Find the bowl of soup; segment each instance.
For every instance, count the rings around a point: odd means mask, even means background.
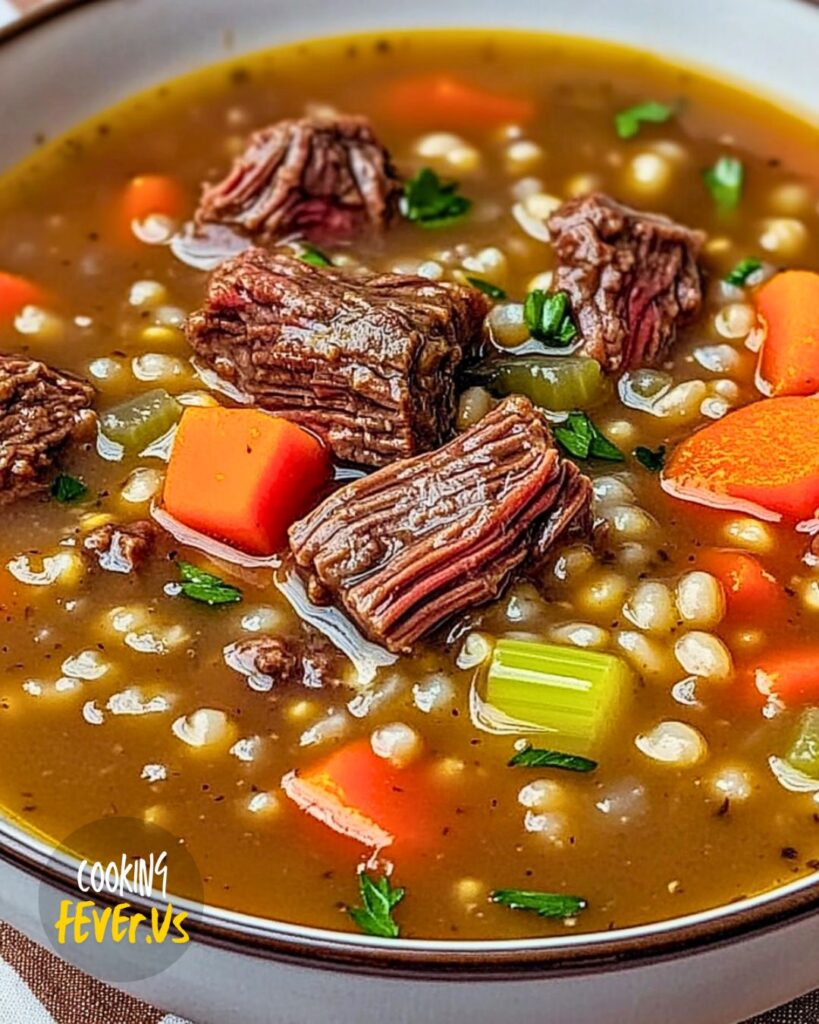
[[[819,386],[819,191],[814,62],[819,14],[804,2],[692,3],[680,12],[627,4],[413,6],[235,4],[102,1],[59,5],[5,33],[0,87],[9,105],[0,192],[0,786],[3,917],[49,942],[65,899],[155,906],[157,886],[125,886],[103,869],[157,842],[169,857],[161,896],[187,917],[176,954],[128,972],[120,945],[76,940],[57,952],[147,1000],[200,1021],[269,1020],[271,996],[286,1020],[424,1020],[690,1020],[694,991],[699,1022],[737,1021],[815,987],[819,848],[819,466],[814,439]]]

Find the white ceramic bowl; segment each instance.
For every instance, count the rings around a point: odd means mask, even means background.
[[[182,958],[161,975],[126,987],[137,996],[205,1024],[283,1022],[290,1024],[490,1024],[659,1024],[730,1024],[819,986],[819,882],[808,878],[770,894],[688,918],[617,932],[526,941],[460,943],[380,940],[287,925],[217,912],[206,912]],[[397,0],[298,0],[69,0],[0,34],[0,95],[2,99],[0,167],[14,163],[29,151],[38,132],[51,136],[144,87],[226,56],[302,37],[373,29],[468,26],[525,27],[615,40],[648,49],[750,85],[815,119],[819,114],[819,9],[804,0],[687,0],[679,5],[648,0],[461,0],[415,0],[411,5]],[[49,848],[0,821],[0,915],[42,943],[46,939],[37,910],[40,885],[74,894],[70,864],[59,870],[47,867]]]

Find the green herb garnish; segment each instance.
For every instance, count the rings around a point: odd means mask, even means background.
[[[573,917],[587,907],[587,901],[579,897],[551,893],[513,889],[499,889],[490,893],[490,899],[494,902],[513,909],[531,911],[544,918],[559,918],[563,919]]]
[[[563,753],[558,751],[532,747],[528,745],[516,753],[508,762],[509,767],[529,767],[533,768],[552,767],[582,773],[590,772],[597,768],[597,762],[585,757]]]
[[[405,888],[393,888],[387,878],[383,877],[375,881],[365,872],[360,872],[359,877],[359,888],[363,907],[348,907],[348,914],[364,934],[388,938],[397,938],[400,933],[399,925],[393,920],[392,911],[405,895]]]
[[[738,158],[723,156],[716,161],[713,167],[703,170],[702,176],[709,191],[719,207],[726,211],[735,209],[741,197],[744,179],[744,166]]]
[[[179,585],[179,592],[189,598],[212,606],[240,602],[243,596],[241,590],[234,586],[186,561],[178,561],[177,565],[182,581]]]
[[[473,276],[467,276],[465,281],[494,300],[499,301],[503,300],[507,298],[507,293],[501,288],[481,278]]]
[[[562,291],[547,294],[538,288],[528,293],[524,305],[524,320],[532,336],[556,347],[568,346],[577,336],[577,329],[571,317],[568,294]]]
[[[655,450],[644,446],[639,446],[635,448],[633,453],[635,458],[649,471],[655,473],[659,473],[664,467],[666,452],[665,446],[661,445]]]
[[[639,134],[641,123],[664,123],[674,115],[675,107],[655,101],[648,101],[616,113],[615,118],[615,124],[618,136],[623,139],[631,138]]]
[[[318,248],[306,243],[301,243],[298,258],[302,261],[316,267],[323,267],[332,266],[332,260]]]
[[[736,265],[724,278],[725,282],[738,287],[743,287],[747,282],[748,278],[762,267],[761,261],[755,258],[743,258]]]
[[[571,412],[566,420],[554,427],[555,438],[570,454],[582,459],[595,458],[617,462],[624,461],[625,457],[621,451],[601,433],[588,416],[582,412]]]
[[[472,200],[457,194],[458,182],[443,182],[431,168],[423,168],[405,184],[401,205],[402,214],[410,221],[428,228],[434,228],[446,226],[464,216],[472,206]]]
[[[59,474],[53,482],[50,491],[52,497],[56,500],[62,503],[72,503],[82,498],[87,494],[88,490],[87,486],[78,478],[65,474]]]

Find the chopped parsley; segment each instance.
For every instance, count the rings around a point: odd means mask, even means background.
[[[563,753],[558,751],[538,748],[528,745],[516,753],[508,762],[509,767],[529,767],[533,768],[552,767],[575,772],[586,773],[594,770],[597,766],[597,762],[585,757]]]
[[[332,266],[332,260],[318,248],[306,243],[301,243],[298,258],[304,262],[316,267],[323,267]]]
[[[615,125],[618,136],[622,139],[632,138],[638,134],[642,123],[663,123],[670,119],[675,113],[675,108],[670,105],[655,101],[648,101],[616,113],[615,118]]]
[[[225,582],[213,574],[209,573],[186,561],[178,561],[177,565],[182,582],[178,586],[178,592],[190,599],[211,605],[216,605],[236,603],[241,601],[243,596],[240,589]]]
[[[724,278],[725,282],[738,287],[743,287],[747,282],[750,276],[761,269],[762,265],[761,261],[755,258],[750,257],[740,260],[735,266]]]
[[[428,228],[444,227],[463,217],[472,206],[471,200],[457,193],[458,182],[443,182],[431,168],[423,168],[405,184],[404,192],[401,202],[401,211],[408,220]]]
[[[586,908],[588,902],[584,899],[576,896],[514,889],[498,889],[489,894],[492,901],[515,910],[523,910],[535,912],[541,917],[563,919],[573,917]]]
[[[53,482],[50,491],[52,497],[56,500],[62,503],[71,503],[79,500],[87,494],[88,490],[87,486],[78,478],[65,474],[59,474]]]
[[[565,422],[557,424],[554,428],[554,435],[558,442],[570,454],[581,459],[596,458],[609,461],[623,462],[625,457],[621,451],[601,433],[588,416],[582,412],[571,412]]]
[[[362,932],[369,935],[395,939],[400,933],[399,925],[393,919],[392,912],[405,895],[405,888],[392,888],[387,876],[374,881],[366,872],[360,872],[359,877],[359,890],[363,906],[347,908],[349,915]]]
[[[716,162],[713,167],[705,169],[702,173],[703,180],[716,203],[722,210],[729,211],[735,209],[740,200],[744,181],[744,167],[741,161],[735,157],[722,156]]]
[[[524,305],[524,320],[532,336],[556,347],[566,347],[577,337],[577,329],[572,319],[567,292],[546,293],[538,288],[528,293]]]
[[[475,288],[482,292],[495,301],[500,301],[507,298],[507,293],[501,288],[481,278],[473,276],[467,276],[466,281]]]
[[[661,445],[656,449],[652,449],[644,446],[639,446],[635,448],[633,453],[635,458],[648,470],[654,473],[658,473],[663,469],[666,455],[666,450],[665,446]]]

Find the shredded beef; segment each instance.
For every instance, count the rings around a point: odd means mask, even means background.
[[[702,302],[702,285],[697,260],[705,235],[677,224],[663,216],[633,211],[603,194],[597,193],[565,202],[547,222],[558,262],[554,280],[555,289],[567,292],[583,340],[581,352],[599,361],[611,373],[663,361],[679,327],[698,315]]]
[[[339,676],[339,655],[331,645],[320,636],[313,634],[308,636],[286,637],[266,635],[239,641],[226,647],[224,651],[225,660],[228,666],[246,676],[252,689],[264,692],[286,685],[299,685],[309,688],[317,688],[337,683]]]
[[[454,614],[495,597],[516,570],[535,567],[569,531],[587,532],[591,527],[591,485],[572,463],[560,458],[546,422],[526,398],[509,397],[472,428],[437,451],[397,463],[342,487],[290,530],[290,544],[297,563],[312,581],[312,596],[339,602],[366,634],[396,652],[409,651],[414,641]]]
[[[101,568],[107,571],[125,574],[129,574],[138,570],[152,554],[158,534],[158,528],[147,519],[125,524],[108,523],[93,530],[84,538],[83,549],[95,556]]]
[[[195,219],[198,229],[210,223],[226,226],[249,236],[261,244],[270,244],[286,236],[297,236],[317,241],[350,239],[364,228],[381,229],[388,223],[396,211],[401,187],[387,151],[377,142],[367,118],[344,115],[334,119],[307,118],[281,121],[252,135],[246,150],[237,158],[227,176],[217,184],[205,186]]]
[[[436,447],[451,435],[455,414],[454,374],[461,361],[478,348],[488,301],[477,289],[407,275],[354,273],[315,267],[288,255],[252,249],[221,265],[211,277],[205,308],[188,317],[187,335],[201,365],[215,372],[259,406],[304,424],[324,436],[338,458],[375,466]]]
[[[0,505],[47,488],[50,482],[49,475],[59,455],[69,440],[77,434],[85,422],[93,400],[94,390],[90,385],[68,374],[56,370],[41,362],[21,356],[0,354]]]

